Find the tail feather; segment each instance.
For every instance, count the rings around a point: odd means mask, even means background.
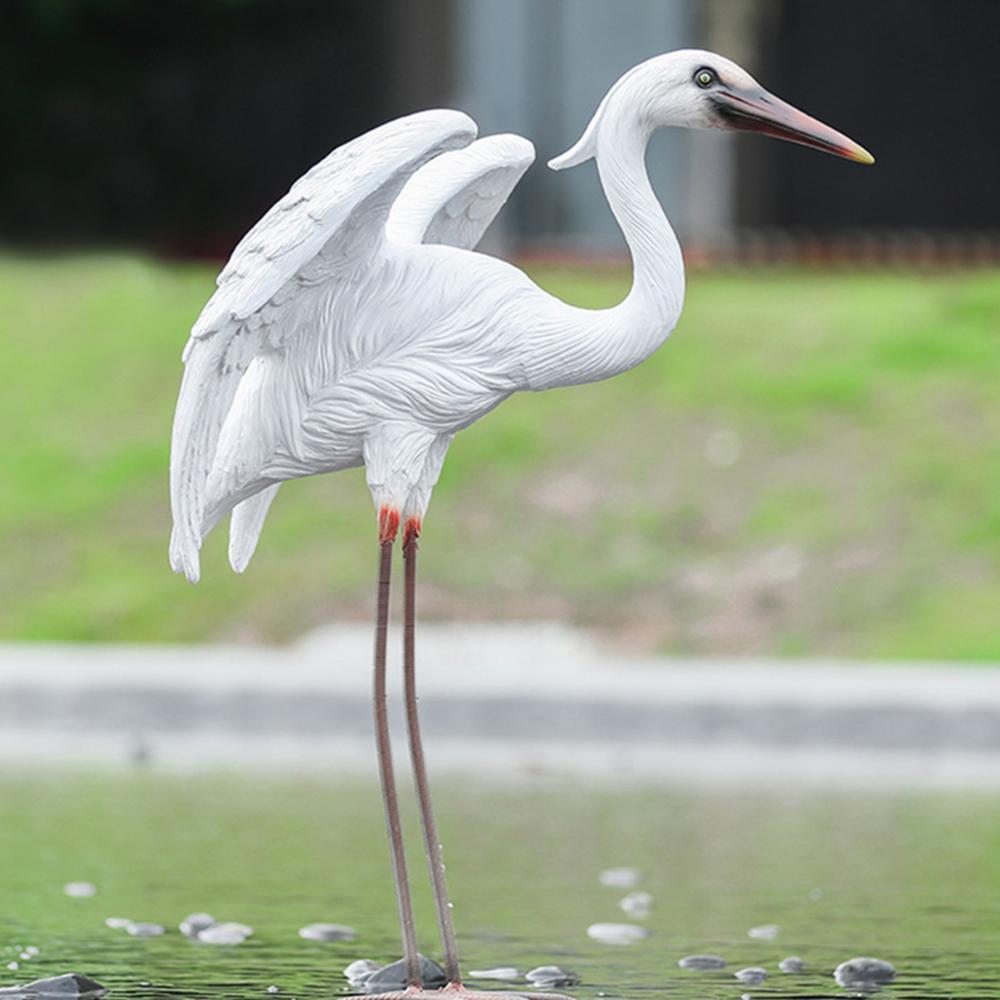
[[[275,483],[237,504],[232,512],[230,523],[229,560],[234,571],[241,573],[245,570],[256,548],[266,515],[281,483]]]
[[[197,583],[200,577],[199,544],[190,532],[183,530],[180,524],[175,523],[172,531],[169,550],[169,558],[171,567],[175,573],[183,573],[191,583]]]

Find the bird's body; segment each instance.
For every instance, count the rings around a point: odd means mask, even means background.
[[[385,637],[392,544],[402,523],[406,564],[405,665],[412,756],[449,980],[460,983],[437,835],[424,771],[413,685],[413,639],[416,539],[452,437],[516,393],[599,381],[637,365],[662,344],[679,319],[685,291],[681,248],[650,186],[643,159],[649,138],[660,126],[734,127],[767,132],[866,162],[872,160],[859,146],[768,94],[735,64],[709,52],[686,50],[651,59],[629,71],[609,91],[577,145],[549,165],[557,169],[595,158],[605,194],[630,249],[634,273],[631,291],[619,305],[601,311],[576,308],[548,294],[516,266],[472,250],[534,156],[532,144],[517,136],[494,136],[474,142],[476,125],[460,111],[426,111],[390,122],[339,148],[300,179],[238,245],[192,331],[174,427],[171,458],[172,566],[197,581],[200,547],[207,532],[231,511],[230,562],[242,572],[254,551],[270,503],[282,481],[363,465],[378,515],[380,556],[375,675],[378,749],[410,987],[420,984],[384,710]]]
[[[290,351],[269,343],[256,355],[244,375],[219,438],[213,470],[207,484],[208,520],[273,482],[366,464],[375,476],[400,475],[412,486],[432,487],[437,475],[426,482],[421,453],[447,446],[452,436],[490,411],[514,393],[594,381],[620,373],[644,359],[668,334],[672,325],[652,318],[638,332],[619,308],[598,315],[566,305],[543,292],[517,268],[498,259],[450,246],[389,247],[383,260],[368,268],[364,286],[305,288],[281,319],[294,325],[302,350]],[[393,486],[375,501],[407,506],[406,486]],[[375,469],[372,464],[385,462],[391,467]],[[383,446],[397,453],[382,456]]]
[[[598,159],[602,184],[632,252],[635,268],[634,288],[619,306],[602,310],[579,309],[548,294],[517,267],[471,250],[534,155],[530,142],[513,136],[491,136],[456,152],[441,152],[474,136],[475,124],[460,112],[424,112],[390,123],[341,148],[307,174],[238,246],[192,334],[175,429],[172,488],[175,522],[172,562],[196,580],[199,548],[205,533],[230,510],[264,491],[264,496],[233,516],[231,562],[241,571],[252,553],[268,505],[280,481],[364,464],[377,509],[389,507],[404,517],[423,517],[450,438],[518,391],[544,389],[606,379],[639,363],[661,344],[679,319],[685,285],[680,247],[648,181],[643,156],[653,128],[637,116],[627,91],[603,105],[592,142],[602,136],[610,155]],[[360,188],[358,162],[370,159],[376,181]],[[295,223],[316,229],[296,241]],[[324,180],[335,189],[334,200],[318,184]]]

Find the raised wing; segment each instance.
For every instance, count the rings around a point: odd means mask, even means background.
[[[195,323],[192,334],[196,338],[222,328],[226,322],[248,318],[320,251],[347,264],[366,259],[384,239],[384,227],[391,206],[410,176],[436,154],[461,147],[475,139],[476,125],[467,115],[449,109],[421,112],[389,122],[335,149],[291,186],[290,190],[240,241],[217,280],[218,288]]]
[[[323,263],[321,280],[335,282],[343,279],[381,254],[389,210],[410,176],[432,157],[467,144],[475,138],[476,124],[460,111],[436,110],[414,114],[385,124],[341,146],[300,178],[277,204],[240,241],[218,279],[218,287],[198,318],[184,353],[185,370],[173,427],[171,458],[171,499],[174,521],[170,550],[171,566],[195,582],[199,575],[199,550],[204,531],[205,486],[215,456],[219,435],[243,374],[265,344],[273,347],[290,332],[269,327],[261,307],[290,300],[300,289],[299,278],[319,256]]]
[[[391,241],[407,243],[442,243],[468,249],[474,248],[534,159],[534,147],[529,141],[516,135],[502,134],[480,139],[461,149],[443,153],[428,162],[411,176],[392,205],[386,225],[386,234]],[[229,555],[231,565],[238,573],[244,570],[254,552],[267,511],[280,485],[275,484],[237,504],[231,515]]]
[[[441,154],[412,175],[392,206],[387,225],[387,235],[392,241],[406,243],[439,243],[470,249],[476,246],[522,176],[534,159],[535,151],[531,142],[515,134],[500,134],[482,138],[462,149]]]

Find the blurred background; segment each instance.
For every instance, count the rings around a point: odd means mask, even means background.
[[[400,954],[374,772],[368,687],[376,544],[370,497],[360,470],[285,485],[245,575],[229,571],[224,528],[208,538],[197,588],[169,571],[168,445],[186,338],[231,247],[299,175],[340,143],[395,116],[440,104],[468,110],[485,134],[513,130],[533,140],[539,154],[483,245],[518,262],[545,288],[582,307],[612,306],[628,292],[631,266],[591,163],[556,175],[543,164],[577,140],[608,86],[640,60],[677,47],[706,46],[741,62],[767,88],[862,143],[879,161],[864,167],[758,136],[667,131],[654,138],[648,169],[687,254],[688,300],[674,336],[640,368],[602,384],[513,398],[455,439],[424,526],[418,636],[421,702],[463,952],[471,968],[559,963],[583,976],[577,998],[729,995],[742,964],[769,968],[768,995],[832,996],[831,970],[853,954],[881,956],[899,968],[898,997],[1000,996],[1000,798],[1000,571],[1000,156],[998,0],[1,0],[0,15],[0,874],[2,985],[77,969],[129,1000],[329,996],[349,959],[392,960]],[[196,945],[174,929],[187,912],[206,910],[257,929],[245,946]],[[438,955],[411,797],[403,799],[422,951]],[[638,919],[651,937],[623,951],[588,936],[588,923]],[[615,867],[656,900],[642,917],[597,873]],[[358,942],[307,942],[296,929],[318,918],[356,927]],[[675,966],[685,952],[723,954],[728,970],[696,974]],[[779,957],[800,954],[812,979],[778,974]],[[390,686],[399,678],[397,635],[390,637]]]
[[[6,0],[0,21],[0,302],[7,378],[0,399],[0,637],[50,640],[287,640],[329,621],[369,620],[373,538],[369,498],[359,473],[290,484],[276,503],[250,571],[238,578],[225,565],[222,531],[209,540],[202,583],[195,589],[168,571],[167,447],[185,337],[233,243],[301,173],[339,143],[391,117],[436,104],[460,107],[476,117],[482,133],[516,130],[534,141],[539,156],[488,237],[487,249],[516,258],[548,289],[582,306],[612,305],[628,290],[629,261],[591,164],[555,175],[543,163],[575,142],[609,84],[636,62],[673,47],[706,46],[738,60],[768,88],[871,148],[879,162],[866,169],[762,137],[671,131],[658,136],[648,157],[656,188],[685,245],[691,279],[686,310],[673,339],[643,367],[610,383],[514,400],[456,439],[425,529],[422,612],[427,621],[555,619],[585,625],[623,652],[997,660],[1000,655],[1000,196],[994,111],[1000,100],[995,54],[1000,8],[993,0],[856,0],[810,5],[786,0],[441,0],[335,3],[312,0]]]
[[[1000,86],[992,65],[1000,11],[992,0],[896,0],[801,4],[786,0],[631,0],[626,11],[600,0],[427,0],[329,4],[318,0],[197,0],[137,4],[124,0],[9,0],[4,10],[0,76],[4,133],[10,139],[1,168],[0,224],[6,237],[26,242],[129,242],[167,252],[220,257],[292,180],[336,145],[382,121],[427,106],[458,106],[474,116],[484,132],[516,131],[534,140],[542,163],[575,142],[609,85],[630,65],[672,48],[699,46],[725,53],[781,94],[877,148],[880,169],[864,175],[783,145],[677,130],[660,135],[653,157],[657,185],[677,229],[694,250],[722,254],[750,230],[780,230],[784,236],[853,237],[865,247],[931,235],[959,255],[988,254],[1000,226],[1000,188],[985,132]],[[592,169],[557,175],[540,168],[527,176],[500,225],[513,250],[620,253],[621,241]]]

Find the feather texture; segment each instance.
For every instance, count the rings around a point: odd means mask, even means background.
[[[442,154],[429,162],[410,178],[392,207],[387,225],[388,238],[401,243],[439,243],[469,249],[474,249],[520,179],[534,160],[534,147],[527,139],[511,134],[500,134],[479,139],[463,149]]]
[[[535,157],[532,143],[516,135],[498,135],[479,139],[464,148],[439,154],[414,173],[393,203],[386,226],[388,239],[402,243],[439,243],[470,249],[475,247]],[[230,524],[230,562],[234,569],[242,573],[254,551],[269,508],[280,484],[275,484],[235,505]],[[439,473],[451,438],[432,435],[421,444],[430,455],[413,483],[401,478],[393,490],[379,482],[369,463],[369,485],[375,497],[396,494],[414,495],[413,514],[422,514]],[[234,410],[233,428],[243,425],[238,410]],[[322,442],[328,438],[322,431],[315,432]],[[404,467],[415,463],[404,460],[396,463]],[[243,451],[237,442],[234,452]],[[248,395],[253,395],[248,382]]]
[[[184,355],[185,369],[173,428],[171,460],[171,498],[174,522],[170,551],[172,567],[196,581],[199,575],[199,550],[203,536],[222,512],[208,514],[206,487],[216,459],[218,441],[243,376],[262,349],[280,349],[297,335],[315,334],[317,326],[282,322],[281,310],[320,273],[328,281],[351,282],[353,269],[379,255],[385,240],[385,225],[392,203],[411,174],[437,153],[469,143],[475,136],[475,123],[461,112],[443,110],[423,112],[390,122],[336,149],[297,181],[286,195],[242,238],[218,279],[218,288],[196,321]],[[323,257],[320,269],[315,266],[317,256]]]
[[[645,146],[658,123],[653,104],[664,87],[662,63],[653,60],[627,73],[609,93],[587,132],[586,150],[596,159],[603,187],[633,255],[634,285],[624,301],[611,309],[589,310],[567,305],[539,288],[526,274],[502,260],[471,252],[534,157],[533,146],[519,136],[493,136],[473,143],[475,124],[456,111],[425,112],[389,123],[336,150],[301,179],[239,243],[192,332],[174,430],[171,470],[174,527],[170,558],[174,568],[197,580],[201,539],[219,519],[232,511],[230,560],[241,571],[254,551],[266,514],[281,481],[364,464],[373,501],[422,518],[453,436],[517,392],[606,379],[639,363],[662,343],[677,321],[683,299],[683,268],[679,245],[652,191],[644,165]],[[671,67],[678,86],[690,86],[690,66]]]

